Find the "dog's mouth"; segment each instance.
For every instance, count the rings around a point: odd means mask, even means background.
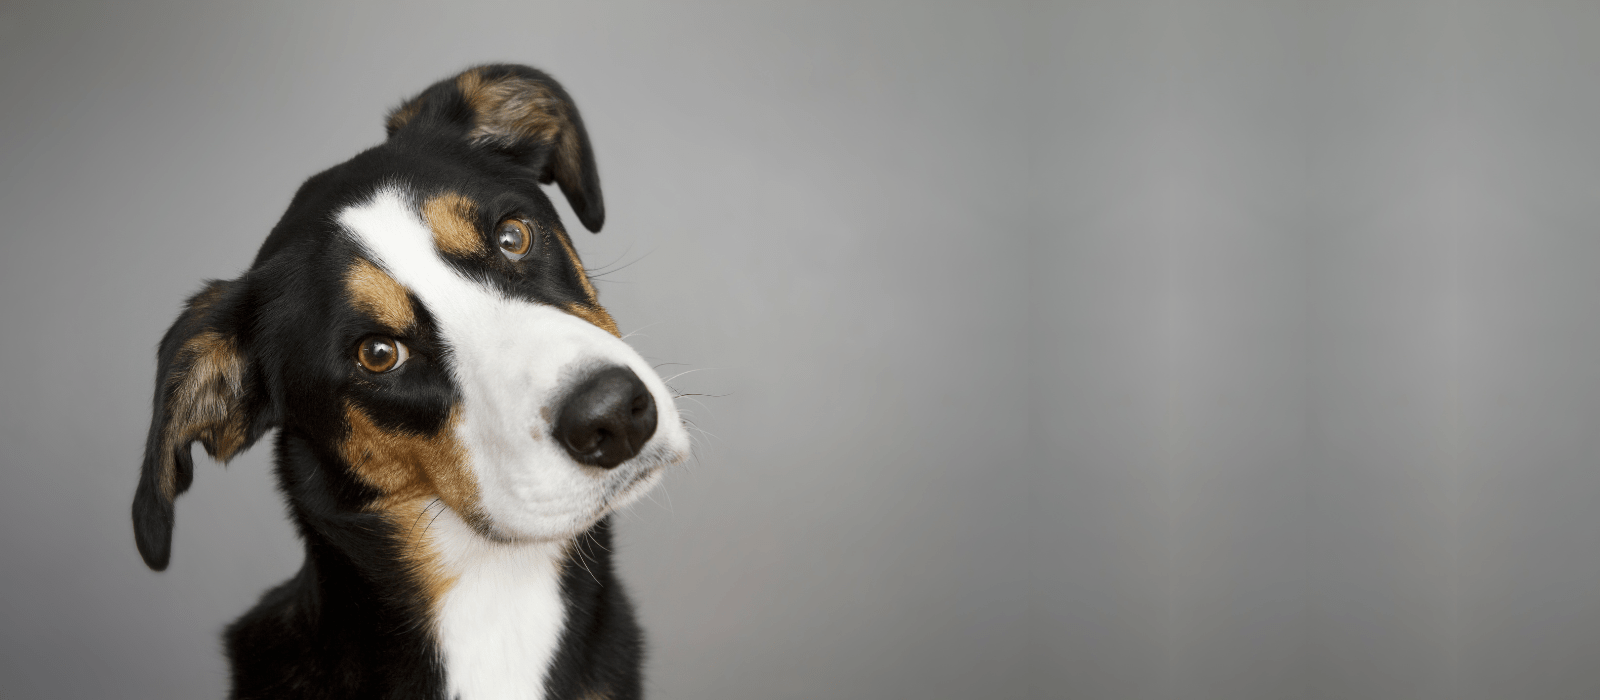
[[[510,531],[482,513],[463,518],[477,534],[486,539],[501,544],[523,544],[552,541],[578,535],[621,507],[628,505],[649,490],[670,467],[686,460],[688,454],[665,445],[656,445],[608,474],[607,482],[599,496],[598,502],[571,532],[553,536],[536,536]]]
[[[687,458],[687,454],[670,448],[665,445],[659,445],[636,458],[638,464],[626,478],[607,488],[602,500],[601,517],[613,510],[615,506],[628,501],[640,491],[641,485],[665,471],[670,466],[681,463]]]
[[[606,510],[617,497],[626,495],[637,485],[665,469],[667,465],[657,464],[639,469],[619,487],[610,489],[604,499]]]

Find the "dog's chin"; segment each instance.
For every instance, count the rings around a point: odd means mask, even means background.
[[[682,461],[685,457],[677,456],[671,460],[651,459],[619,473],[583,500],[588,502],[560,515],[530,510],[502,520],[488,516],[466,519],[478,535],[492,542],[511,545],[559,542],[574,539],[612,513],[637,501],[663,480],[668,466]]]

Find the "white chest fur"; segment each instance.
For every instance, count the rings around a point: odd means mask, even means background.
[[[436,611],[435,630],[445,671],[446,697],[464,700],[542,700],[545,680],[563,630],[566,617],[559,587],[561,558],[564,547],[559,544],[504,545],[490,542],[477,536],[450,511],[441,516],[433,529],[436,545],[445,553],[443,566],[456,581],[442,598]]]

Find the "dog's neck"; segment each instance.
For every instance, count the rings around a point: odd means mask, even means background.
[[[295,519],[306,544],[306,561],[299,575],[264,596],[260,604],[228,629],[228,650],[235,667],[234,687],[271,689],[286,697],[301,694],[279,686],[286,673],[308,683],[329,683],[327,696],[381,696],[393,692],[417,697],[554,699],[594,692],[620,698],[637,693],[638,631],[611,567],[609,526],[605,519],[571,542],[502,544],[483,538],[451,510],[436,505],[415,527],[425,528],[428,545],[439,553],[440,585],[431,591],[406,561],[393,523],[375,514],[338,511],[329,503],[293,498]],[[289,439],[280,444],[280,479],[286,491],[306,484],[309,450],[294,449]],[[611,653],[597,658],[598,646]]]

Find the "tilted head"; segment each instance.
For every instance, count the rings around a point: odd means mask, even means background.
[[[476,68],[430,87],[389,115],[388,141],[310,179],[302,186],[246,273],[234,281],[213,281],[192,299],[161,342],[153,418],[133,510],[137,545],[149,567],[163,570],[169,562],[174,500],[193,479],[189,445],[199,440],[214,458],[226,460],[278,426],[279,475],[301,528],[335,538],[337,529],[377,517],[393,524],[431,509],[453,513],[469,536],[492,542],[550,542],[572,537],[652,487],[666,466],[686,458],[689,443],[667,388],[647,363],[618,337],[541,183],[557,182],[585,228],[598,232],[605,215],[592,151],[577,110],[558,83],[530,67],[496,65]]]

